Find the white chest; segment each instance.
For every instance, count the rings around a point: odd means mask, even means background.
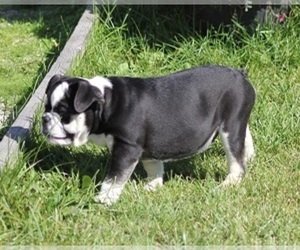
[[[89,137],[89,141],[91,141],[99,146],[107,146],[110,151],[111,151],[113,146],[114,140],[114,139],[112,135],[98,134],[100,135],[94,134],[90,134]]]

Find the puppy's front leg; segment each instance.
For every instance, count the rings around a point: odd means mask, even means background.
[[[112,154],[111,165],[109,171],[102,184],[100,192],[96,195],[94,199],[96,202],[100,202],[107,205],[111,205],[117,201],[127,181],[131,175],[135,168],[141,155],[141,150],[136,147],[122,143],[114,143]]]

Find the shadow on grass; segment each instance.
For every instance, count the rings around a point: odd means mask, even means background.
[[[109,154],[106,149],[100,149],[93,146],[83,146],[78,148],[70,147],[61,147],[47,144],[43,138],[35,139],[37,138],[27,138],[26,145],[24,154],[28,156],[27,165],[34,165],[35,171],[56,171],[65,176],[71,176],[74,174],[79,176],[80,180],[82,180],[84,176],[88,176],[92,179],[95,178],[96,183],[102,181],[106,175],[109,156]]]
[[[84,10],[85,6],[74,6],[70,5],[66,6],[56,6],[44,5],[42,6],[3,6],[0,8],[1,18],[12,24],[16,22],[20,23],[37,22],[41,23],[34,31],[34,35],[41,39],[52,39],[56,41],[56,46],[50,49],[44,61],[41,62],[39,68],[36,73],[36,76],[33,78],[31,87],[26,90],[19,102],[15,104],[14,110],[10,112],[10,114],[5,122],[5,127],[0,130],[0,142],[17,115],[28,101],[40,82],[43,78],[65,45],[77,24]]]
[[[127,29],[126,36],[133,38],[143,36],[150,46],[154,46],[161,43],[176,45],[178,41],[193,37],[206,36],[209,31],[214,30],[225,33],[230,30],[234,20],[248,27],[248,31],[252,32],[255,25],[257,25],[257,13],[266,6],[255,5],[245,11],[245,5],[157,5],[136,5],[132,6],[124,5],[118,5],[114,7],[100,7],[100,17],[106,19],[106,12],[111,13],[111,19],[117,27],[125,23]]]
[[[40,122],[36,116],[33,128],[25,143],[24,153],[28,158],[28,165],[34,165],[37,171],[57,171],[67,176],[74,174],[78,175],[81,181],[87,175],[97,183],[101,182],[105,178],[109,165],[111,155],[105,147],[100,148],[96,145],[90,144],[80,147],[63,147],[48,144],[40,132]],[[164,163],[165,169],[164,181],[166,182],[173,178],[178,177],[187,180],[205,180],[208,176],[219,182],[226,177],[226,157],[221,143],[216,140],[206,152],[181,160]],[[130,179],[139,181],[147,177],[140,161]],[[221,156],[222,160],[222,166],[219,166],[219,162],[211,164],[210,159],[215,159]]]
[[[85,176],[89,176],[91,179],[95,179],[96,184],[103,181],[106,175],[109,166],[110,154],[107,149],[98,149],[84,146],[78,150],[74,150],[74,148],[55,146],[49,146],[39,149],[36,154],[31,152],[32,156],[27,164],[35,164],[35,171],[57,171],[66,176],[72,176],[72,174],[78,175],[81,182]],[[175,178],[181,178],[188,181],[195,180],[199,181],[207,179],[208,176],[218,182],[224,179],[226,175],[226,169],[221,170],[218,165],[213,169],[206,168],[206,158],[215,156],[218,152],[210,150],[204,154],[206,155],[201,154],[188,159],[165,163],[164,183]],[[130,179],[140,181],[147,177],[140,161]],[[194,158],[201,162],[200,165],[195,166],[194,162]],[[38,148],[41,146],[31,144],[30,148]],[[224,156],[224,167],[225,165],[225,154]]]

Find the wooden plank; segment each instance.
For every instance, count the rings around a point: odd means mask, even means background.
[[[87,7],[61,53],[44,78],[26,105],[3,138],[0,143],[0,170],[14,162],[21,151],[22,146],[22,142],[31,128],[32,123],[35,111],[42,103],[47,85],[51,77],[55,74],[65,74],[69,68],[74,58],[80,53],[84,52],[86,41],[89,35],[95,19],[91,6]]]

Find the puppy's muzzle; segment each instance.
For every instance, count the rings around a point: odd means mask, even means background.
[[[56,115],[55,115],[48,113],[44,113],[42,117],[42,133],[49,139],[61,140],[68,139],[73,140],[74,136],[74,134],[71,134],[67,132],[64,128],[62,123],[60,122],[60,118]]]
[[[46,114],[45,113],[42,117],[42,122],[43,126],[47,126],[47,125],[51,120],[51,118]]]

